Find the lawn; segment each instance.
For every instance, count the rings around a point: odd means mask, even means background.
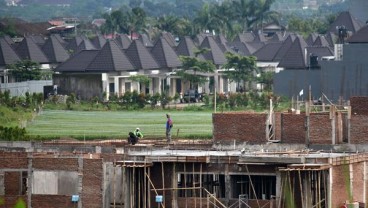
[[[129,132],[139,127],[146,138],[161,138],[165,137],[166,112],[160,111],[102,111],[74,111],[52,110],[45,110],[30,123],[29,122],[26,129],[29,135],[36,136],[38,135],[43,138],[71,137],[76,138],[126,138]],[[173,138],[177,137],[182,138],[210,138],[212,135],[212,112],[200,112],[174,111],[176,112],[169,112],[174,123],[172,131]]]

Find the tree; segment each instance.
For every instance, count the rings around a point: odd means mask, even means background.
[[[230,80],[230,81],[234,81],[238,84],[242,81],[244,88],[247,81],[249,85],[251,82],[255,80],[255,74],[258,70],[257,66],[256,65],[256,57],[252,56],[242,56],[228,52],[225,55],[227,60],[227,64],[226,62],[223,67],[226,69],[225,74]]]
[[[208,49],[203,49],[195,52],[196,57],[185,56],[181,56],[179,57],[182,63],[182,70],[178,71],[177,74],[179,76],[185,81],[189,81],[191,86],[191,88],[196,87],[200,84],[206,82],[208,77],[200,73],[210,73],[214,72],[216,68],[214,64],[212,62],[205,60],[200,60],[197,56],[204,53],[208,51]]]
[[[14,64],[8,65],[7,68],[11,70],[8,72],[12,73],[10,74],[15,77],[17,81],[37,80],[41,80],[42,78],[42,74],[41,69],[39,63],[29,60],[21,60],[23,61],[19,61]]]

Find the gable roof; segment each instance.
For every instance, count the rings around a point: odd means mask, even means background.
[[[127,71],[134,70],[135,68],[126,55],[120,48],[114,40],[110,40],[112,41],[107,41],[103,48],[99,51],[91,62],[86,69],[86,71],[111,72],[112,71]]]
[[[97,50],[83,50],[71,57],[66,61],[61,64],[54,69],[54,71],[59,72],[84,72],[93,59],[95,58],[99,51]]]
[[[174,50],[169,44],[164,37],[160,37],[156,42],[152,49],[151,48],[151,53],[157,62],[160,66],[161,67],[172,68],[176,68],[182,65],[179,59],[179,58]]]
[[[155,60],[151,54],[141,41],[142,40],[134,40],[126,50],[126,54],[134,66],[138,69],[158,69],[159,67],[158,63]]]
[[[328,30],[330,32],[337,34],[337,32],[336,27],[341,26],[345,26],[347,30],[352,32],[353,33],[357,32],[362,26],[362,23],[358,20],[352,16],[350,12],[341,12],[334,22],[331,24]]]
[[[320,58],[326,56],[333,56],[333,51],[329,48],[331,47],[325,46],[308,46],[307,48],[306,46],[306,51],[307,55],[311,55],[312,54],[319,57]]]
[[[123,49],[127,49],[131,43],[132,42],[130,38],[129,39],[128,35],[124,34],[120,34],[114,39],[118,41],[117,42],[120,48],[121,47]]]
[[[43,36],[39,35],[31,35],[27,37],[31,38],[37,45],[41,46],[46,42]]]
[[[0,38],[0,66],[5,66],[9,64],[13,64],[21,60],[19,56],[16,53],[11,46],[4,38]]]
[[[55,63],[60,63],[65,61],[70,57],[68,53],[65,49],[57,39],[56,36],[50,36],[48,40],[46,42],[42,47],[42,50],[49,60],[50,62]]]
[[[27,37],[25,37],[19,44],[15,49],[17,53],[20,57],[22,59],[28,59],[42,64],[43,63],[49,63],[49,61],[48,59],[41,49],[31,38]]]
[[[234,41],[229,44],[232,49],[237,53],[241,55],[246,56],[252,55],[253,51],[254,53],[255,51],[256,50],[247,43],[239,41]]]
[[[265,45],[253,54],[253,55],[257,57],[257,61],[274,61],[274,59],[277,53],[281,47],[283,43],[281,42],[276,42],[274,43],[269,43]]]
[[[224,54],[223,52],[212,36],[207,36],[202,42],[202,43],[200,46],[200,48],[206,48],[210,49],[210,51],[206,53],[203,54],[204,58],[211,61],[216,65],[221,65],[227,62]]]
[[[9,45],[15,44],[14,43],[14,42],[12,38],[8,35],[5,35],[3,38],[7,41]]]
[[[358,32],[354,34],[349,38],[348,38],[347,42],[352,43],[368,43],[368,25],[365,25],[365,26],[361,28]]]
[[[333,47],[338,38],[336,34],[332,32],[327,32],[325,36],[325,37],[328,42],[331,48],[332,47]]]
[[[305,49],[307,46],[307,44],[302,37],[298,36],[295,40],[285,55],[280,61],[278,65],[278,67],[282,67],[288,69],[297,69],[306,68],[307,65],[305,55]]]

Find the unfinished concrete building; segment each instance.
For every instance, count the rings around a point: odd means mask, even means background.
[[[5,200],[5,207],[12,207],[18,198],[22,198],[30,208],[42,207],[59,208],[64,207],[113,208],[198,207],[218,207],[235,208],[252,207],[282,208],[286,207],[319,208],[331,208],[340,207],[345,202],[354,207],[366,207],[368,182],[367,173],[368,154],[366,154],[368,138],[368,98],[356,97],[351,99],[349,107],[332,106],[317,106],[307,105],[306,113],[213,113],[213,141],[177,141],[169,145],[162,142],[143,141],[135,146],[127,145],[125,141],[68,142],[23,142],[1,143],[0,172],[0,194]]]

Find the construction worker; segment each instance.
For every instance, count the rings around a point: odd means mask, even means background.
[[[134,131],[135,136],[139,139],[142,139],[143,138],[143,134],[141,132],[139,128],[135,128],[137,129]]]

